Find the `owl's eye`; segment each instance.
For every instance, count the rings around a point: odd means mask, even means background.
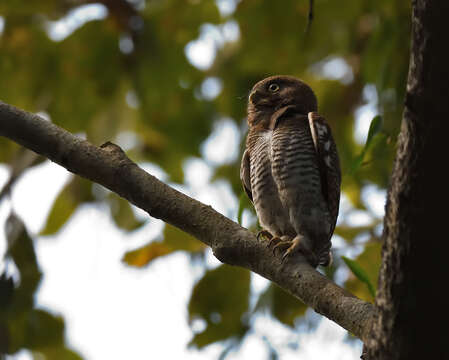
[[[279,89],[279,85],[275,83],[271,83],[268,88],[269,91],[275,93],[273,92],[277,92]]]

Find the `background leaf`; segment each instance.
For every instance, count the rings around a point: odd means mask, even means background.
[[[138,267],[142,267],[147,265],[156,258],[172,253],[174,250],[173,248],[164,243],[156,242],[152,242],[142,247],[128,252],[124,256],[122,260],[128,265]]]
[[[38,265],[32,239],[29,235],[23,222],[15,213],[11,213],[7,221],[5,230],[8,238],[7,260],[12,261],[18,269],[20,282],[4,273],[0,274],[0,331],[0,353],[12,354],[23,348],[39,351],[50,354],[60,354],[62,359],[72,360],[81,359],[77,353],[66,348],[64,336],[65,325],[63,317],[53,315],[44,310],[35,308],[34,299],[34,294],[40,282],[42,275]],[[47,359],[57,359],[51,356]]]
[[[189,320],[192,324],[193,320],[202,319],[207,323],[205,330],[195,334],[189,345],[194,345],[201,348],[213,342],[220,341],[233,337],[242,338],[248,329],[246,324],[242,321],[243,317],[248,310],[249,302],[249,294],[250,278],[249,271],[244,269],[227,265],[221,265],[215,269],[207,271],[200,281],[194,286],[188,307],[189,315]]]
[[[62,227],[75,211],[77,207],[80,203],[93,200],[91,188],[91,184],[88,180],[78,177],[72,177],[68,184],[63,189],[56,199],[46,221],[45,225],[40,234],[43,235],[51,235],[56,233]]]
[[[379,135],[382,128],[382,118],[380,115],[376,115],[371,121],[365,144],[360,154],[356,158],[353,162],[351,169],[351,173],[353,173],[359,169],[362,165],[365,157],[372,144],[375,137]]]
[[[270,284],[264,292],[259,297],[255,310],[256,312],[261,311],[267,311],[273,315],[277,319],[284,324],[294,328],[295,324],[295,320],[304,315],[308,307],[299,300],[286,292],[275,284]]]
[[[375,289],[368,276],[364,269],[355,261],[348,258],[344,256],[342,256],[342,258],[346,264],[355,276],[361,281],[366,284],[367,287],[369,291],[373,298],[375,297],[375,293],[376,293]]]
[[[109,199],[111,208],[112,215],[115,222],[118,227],[125,230],[130,231],[134,230],[142,226],[143,222],[137,219],[132,209],[131,205],[128,201],[113,193],[110,193]]]

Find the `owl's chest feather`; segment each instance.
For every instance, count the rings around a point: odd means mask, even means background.
[[[250,152],[251,160],[251,172],[252,184],[257,187],[262,184],[275,182],[280,188],[290,185],[318,185],[320,181],[317,156],[308,124],[304,121],[288,122],[288,121],[273,130],[267,129],[262,131],[250,132],[247,145]]]
[[[317,155],[309,128],[302,123],[292,125],[288,123],[274,130],[271,141],[271,153],[273,174],[277,182],[280,189],[291,186],[295,186],[305,191],[314,191],[320,187],[320,174],[318,166]]]
[[[248,137],[248,147],[250,155],[250,160],[251,168],[250,172],[252,189],[255,194],[255,197],[265,191],[270,191],[270,187],[275,185],[272,175],[272,171],[271,166],[272,162],[271,155],[271,147],[272,131],[268,130],[262,132],[254,133],[250,133]]]

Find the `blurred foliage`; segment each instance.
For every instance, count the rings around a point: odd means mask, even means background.
[[[72,177],[70,181],[63,189],[55,201],[51,210],[47,218],[46,223],[40,235],[50,235],[56,233],[61,228],[74,212],[78,204],[83,202],[92,201],[93,199],[90,188],[91,185],[89,181],[80,177]]]
[[[254,311],[264,311],[270,313],[279,321],[293,328],[298,317],[304,315],[307,309],[306,305],[300,302],[294,297],[273,283],[267,287],[267,289],[260,295]]]
[[[370,280],[369,277],[366,272],[358,263],[358,262],[344,256],[342,256],[343,261],[344,261],[355,277],[364,283],[365,283],[369,291],[370,294],[374,299],[376,295],[376,291],[373,284]]]
[[[367,301],[374,302],[375,290],[377,287],[380,264],[381,259],[380,252],[382,244],[378,241],[374,240],[375,241],[370,241],[366,244],[362,253],[354,260],[348,259],[349,261],[345,260],[346,264],[351,263],[353,267],[351,269],[353,275],[348,278],[345,283],[345,288],[360,298]]]
[[[163,242],[153,241],[137,249],[127,252],[122,259],[125,263],[131,266],[140,267],[148,265],[153,260],[159,257],[167,255],[175,251],[187,251],[191,253],[195,253],[203,251],[206,247],[206,245],[188,234],[168,224],[165,224],[163,235]]]
[[[72,132],[82,133],[97,145],[109,140],[115,141],[123,134],[134,134],[136,140],[126,148],[128,153],[136,162],[151,161],[164,169],[173,183],[184,182],[183,163],[188,157],[201,156],[200,146],[209,135],[215,120],[223,116],[233,119],[239,127],[243,128],[247,95],[253,84],[268,75],[289,74],[302,78],[314,89],[319,100],[319,110],[329,121],[339,150],[343,175],[343,190],[352,207],[368,214],[371,220],[368,224],[355,226],[346,220],[346,213],[341,213],[336,233],[343,239],[345,245],[336,250],[340,255],[358,248],[354,261],[363,269],[371,284],[377,283],[381,244],[373,234],[380,221],[370,211],[362,194],[365,184],[373,184],[382,190],[387,187],[401,117],[409,57],[410,1],[348,0],[343,4],[330,0],[315,0],[314,19],[306,34],[309,1],[228,0],[237,7],[234,12],[221,13],[213,0],[184,1],[180,0],[102,0],[98,2],[105,14],[95,20],[82,22],[57,41],[49,37],[51,26],[64,20],[93,2],[89,0],[50,0],[28,1],[10,0],[0,2],[0,99],[23,109],[48,114],[53,122]],[[191,344],[200,348],[216,341],[234,339],[237,344],[249,330],[253,314],[266,312],[282,323],[292,327],[303,319],[306,307],[273,284],[260,295],[252,312],[249,306],[250,278],[245,270],[221,266],[205,273],[193,290],[189,305],[190,322],[200,319],[206,323],[205,329],[193,336]],[[21,280],[19,285],[3,274],[0,280],[0,299],[2,322],[0,334],[10,334],[0,344],[11,353],[21,348],[37,351],[47,358],[76,359],[77,355],[62,346],[63,319],[33,308],[33,298],[40,276],[31,239],[23,234],[24,247],[8,246],[8,256],[17,266]],[[53,234],[59,231],[81,203],[102,200],[110,206],[112,218],[120,229],[130,232],[143,225],[127,202],[113,194],[99,196],[88,181],[73,176],[56,199],[41,234]],[[141,268],[157,258],[179,250],[195,254],[205,251],[204,244],[166,224],[162,237],[124,255],[123,262]],[[374,86],[377,94],[375,110],[383,118],[376,117],[364,147],[354,139],[355,120],[354,111],[367,102],[363,94],[368,85]],[[185,46],[204,37],[207,29],[215,34],[212,47],[217,52],[212,66],[199,69],[188,62]],[[42,159],[22,160],[23,150],[10,141],[0,138],[0,162],[10,165],[11,186],[27,166],[33,166]],[[237,161],[215,166],[212,180],[223,178],[230,183],[237,198],[242,194]],[[358,296],[371,301],[372,296],[364,283],[353,275],[343,285]],[[218,96],[212,99],[203,95],[201,86],[208,77],[220,78],[222,89]],[[252,210],[248,201],[241,199],[238,208],[231,211],[241,221],[244,208]],[[335,59],[341,59],[347,68],[344,75],[337,75],[342,70],[328,66]],[[337,269],[345,264],[337,259],[334,266],[326,270],[327,275],[336,279]],[[237,27],[239,36],[234,40],[226,40],[225,35]],[[48,338],[41,338],[37,329],[47,328]],[[373,235],[368,242],[359,240],[367,233]]]
[[[365,144],[360,154],[354,160],[350,170],[350,174],[352,174],[360,169],[363,164],[363,161],[368,151],[372,145],[376,138],[382,135],[380,132],[382,127],[382,117],[378,115],[372,119],[368,132]]]
[[[42,275],[38,265],[33,243],[21,219],[12,212],[5,225],[5,231],[7,236],[8,248],[5,259],[10,267],[15,266],[17,270],[16,276],[12,277],[5,271],[0,277],[0,354],[12,354],[21,349],[28,349],[33,353],[42,355],[46,359],[76,360],[82,357],[66,347],[64,339],[64,321],[62,317],[54,315],[42,309],[36,308],[34,304],[34,294],[40,282]]]
[[[201,280],[194,286],[188,307],[190,322],[197,321],[200,319],[206,322],[206,328],[202,331],[195,334],[190,344],[201,348],[213,342],[235,337],[242,338],[248,330],[247,318],[246,314],[249,306],[250,275],[248,270],[227,265],[222,265],[214,269],[207,271]]]

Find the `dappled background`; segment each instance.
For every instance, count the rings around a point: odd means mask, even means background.
[[[254,83],[267,76],[277,74],[295,75],[307,82],[317,94],[320,112],[330,123],[339,151],[343,175],[341,211],[333,242],[334,264],[323,272],[364,300],[373,301],[380,259],[383,209],[401,116],[408,64],[410,1],[315,0],[311,22],[309,0],[152,0],[27,0],[8,0],[0,3],[0,100],[37,114],[97,145],[110,140],[120,145],[132,159],[155,176],[257,232],[257,222],[252,207],[242,192],[239,176],[239,161],[247,128],[245,114],[248,93]],[[172,227],[151,218],[106,189],[75,176],[4,138],[0,138],[0,241],[0,350],[18,358],[77,359],[131,358],[242,359],[251,357],[266,358],[306,358],[353,359],[360,353],[360,343],[337,326],[323,322],[319,316],[273,284],[243,269],[218,264],[204,244]]]

